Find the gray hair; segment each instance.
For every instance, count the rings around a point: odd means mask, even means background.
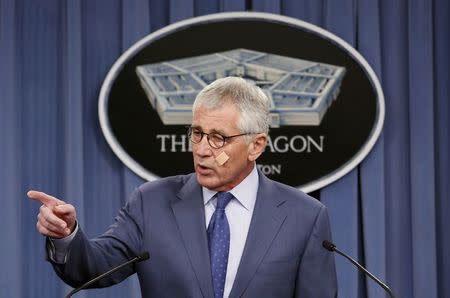
[[[216,109],[221,108],[224,104],[229,103],[235,105],[240,112],[240,117],[237,125],[241,133],[268,133],[270,121],[269,115],[270,101],[264,92],[257,86],[239,77],[226,77],[218,79],[206,86],[203,90],[198,93],[193,105],[193,113],[198,107],[202,106],[208,109]],[[251,140],[248,137],[247,141]]]

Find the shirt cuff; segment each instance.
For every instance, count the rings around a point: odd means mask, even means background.
[[[58,264],[65,264],[66,262],[70,244],[76,235],[78,231],[78,223],[76,223],[74,231],[69,235],[63,238],[58,239],[54,238],[48,237],[48,242],[47,249],[50,260]]]

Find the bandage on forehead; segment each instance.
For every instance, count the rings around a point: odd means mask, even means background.
[[[229,156],[223,151],[216,157],[215,158],[216,162],[221,166],[229,159]]]

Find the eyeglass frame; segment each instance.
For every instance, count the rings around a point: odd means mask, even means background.
[[[190,126],[188,128],[188,134],[187,134],[191,142],[195,144],[199,144],[203,139],[204,135],[206,135],[208,144],[213,148],[215,149],[219,149],[224,147],[227,142],[227,140],[235,137],[247,135],[256,134],[258,133],[243,133],[230,136],[225,136],[217,132],[207,133],[199,129],[199,131],[201,134],[200,140],[198,142],[194,142],[192,138],[193,130],[198,128]],[[217,147],[210,142],[210,135],[217,135],[223,138],[223,142],[222,146]]]

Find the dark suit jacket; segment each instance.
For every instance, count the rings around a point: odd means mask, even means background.
[[[143,297],[213,297],[213,291],[201,186],[197,182],[195,174],[171,177],[143,184],[132,194],[131,198],[118,215],[115,222],[106,233],[97,238],[88,240],[81,228],[71,244],[65,265],[53,264],[58,275],[68,284],[75,287],[144,251],[150,251],[150,259],[101,281],[97,286],[102,287],[114,284],[137,271]],[[324,298],[335,297],[337,290],[334,256],[322,247],[322,240],[331,239],[327,212],[325,207],[318,201],[293,188],[273,181],[259,173],[259,186],[256,203],[240,265],[229,297],[299,297],[308,298],[319,297]]]

